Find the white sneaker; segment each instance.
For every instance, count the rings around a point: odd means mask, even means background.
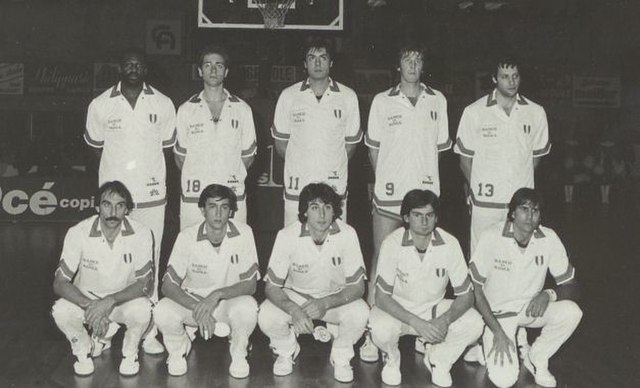
[[[425,339],[419,336],[417,336],[415,340],[415,350],[417,353],[424,354],[425,352],[425,347],[427,343]]]
[[[242,379],[248,377],[250,372],[250,368],[246,358],[238,357],[232,359],[229,369],[229,374],[233,377],[237,379]]]
[[[111,338],[101,340],[95,337],[91,337],[92,346],[91,357],[94,358],[100,357],[103,351],[105,351],[111,348],[112,343],[111,342]]]
[[[401,379],[400,364],[399,360],[392,359],[385,353],[383,357],[384,361],[384,365],[381,374],[381,378],[383,383],[387,385],[394,386],[401,384]]]
[[[463,360],[467,362],[476,362],[483,366],[487,364],[483,352],[482,347],[478,344],[476,344],[471,346],[463,356]]]
[[[338,364],[331,360],[334,368],[334,379],[342,383],[351,383],[354,379],[353,371],[350,363],[342,363]]]
[[[154,337],[148,336],[143,341],[142,347],[145,353],[153,355],[157,354],[161,354],[164,353],[165,349],[163,345]]]
[[[557,386],[557,382],[554,376],[550,372],[547,368],[537,367],[532,361],[528,353],[523,362],[524,365],[534,377],[535,383],[540,386],[545,387],[552,388]]]
[[[77,360],[73,365],[74,372],[76,375],[83,376],[91,375],[95,371],[93,360],[86,355],[76,356]]]
[[[450,373],[450,369],[440,365],[433,364],[430,359],[430,349],[426,348],[424,360],[425,365],[431,374],[431,379],[432,383],[438,386],[443,387],[452,387],[452,378]]]
[[[293,365],[295,364],[295,360],[300,352],[300,348],[298,343],[296,341],[296,346],[293,355],[289,357],[281,356],[279,355],[274,363],[273,368],[273,374],[277,376],[285,376],[291,374],[293,371]]]
[[[520,327],[517,329],[516,338],[517,345],[520,361],[524,361],[530,350],[530,346],[528,342],[527,333],[526,329],[524,327]]]
[[[365,340],[363,344],[359,350],[359,356],[362,361],[369,362],[377,362],[379,359],[379,351],[377,347],[373,342],[370,337],[370,333],[365,334]]]
[[[139,371],[140,366],[138,360],[137,355],[130,355],[132,356],[123,357],[119,369],[119,373],[124,376],[131,376],[136,375]]]

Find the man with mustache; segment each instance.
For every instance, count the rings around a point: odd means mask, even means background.
[[[152,234],[149,228],[126,216],[133,207],[133,200],[127,188],[120,181],[109,181],[100,187],[96,196],[99,200],[98,213],[70,228],[65,238],[59,265],[56,271],[53,286],[55,294],[60,297],[53,306],[52,315],[56,324],[70,342],[73,354],[77,360],[73,366],[76,375],[88,375],[94,373],[94,365],[91,357],[98,357],[117,330],[119,323],[126,326],[122,349],[122,359],[119,369],[121,375],[135,375],[139,372],[138,351],[140,341],[151,320],[151,303],[149,299],[153,289],[154,280],[152,254]],[[85,328],[85,323],[91,332],[91,337]]]
[[[164,225],[166,199],[166,170],[163,148],[171,147],[175,142],[175,108],[171,100],[144,81],[147,74],[147,67],[144,54],[141,50],[133,48],[123,51],[119,65],[120,81],[97,97],[89,105],[86,124],[85,141],[94,148],[100,160],[99,173],[99,184],[113,180],[122,181],[130,189],[134,204],[129,216],[148,226],[152,230],[154,239],[154,261],[156,282]],[[146,353],[155,354],[162,353],[165,349],[155,337],[157,330],[153,327],[143,342],[143,348]],[[154,287],[152,300],[157,302],[157,283]]]
[[[536,384],[545,387],[555,387],[558,383],[549,370],[549,360],[575,330],[582,317],[582,311],[576,303],[579,293],[574,267],[570,263],[564,246],[554,231],[541,225],[541,199],[533,189],[521,188],[515,192],[508,206],[507,219],[488,228],[482,235],[470,262],[469,268],[474,287],[477,309],[482,315],[487,326],[483,335],[483,347],[489,378],[497,387],[509,387],[516,383],[519,373],[519,362],[516,350],[516,330],[520,327],[542,328],[540,336],[534,341],[528,353],[524,355],[523,364],[534,376]],[[548,271],[553,277],[558,287],[543,290]]]

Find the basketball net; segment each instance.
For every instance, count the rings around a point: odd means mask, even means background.
[[[286,14],[295,0],[254,0],[264,20],[264,25],[266,29],[274,29],[283,27],[286,15]]]

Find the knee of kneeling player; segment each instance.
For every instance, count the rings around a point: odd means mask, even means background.
[[[172,312],[167,303],[167,298],[161,299],[152,310],[153,320],[158,327],[162,330],[166,325],[180,318],[176,313]]]
[[[562,301],[564,305],[562,309],[565,319],[570,320],[578,324],[581,320],[583,315],[583,311],[578,305],[578,304],[574,302],[569,300],[564,300],[566,301]]]
[[[258,318],[258,308],[257,303],[253,297],[249,296],[244,296],[239,298],[230,308],[229,314],[229,318],[232,324],[236,323],[241,324],[244,322],[251,322],[256,323]]]
[[[519,370],[517,366],[513,368],[500,368],[497,370],[489,368],[489,378],[497,387],[502,388],[512,387],[517,382],[518,378],[518,374]],[[513,361],[517,363],[517,360]]]
[[[266,334],[267,334],[281,326],[288,326],[288,315],[281,310],[270,302],[265,300],[260,306],[258,313],[258,324],[261,330]]]
[[[55,322],[66,322],[70,321],[74,319],[78,319],[82,320],[84,316],[83,310],[79,307],[70,303],[63,299],[58,299],[53,305],[51,310],[51,314]]]
[[[347,305],[347,310],[345,314],[341,317],[340,321],[340,325],[347,325],[351,327],[362,327],[363,331],[366,326],[369,318],[369,313],[370,311],[368,306],[364,300],[360,299]]]
[[[126,320],[130,323],[138,325],[144,325],[148,324],[151,319],[151,305],[148,299],[144,298],[139,298],[129,303],[131,303],[126,310],[125,314],[126,316]]]

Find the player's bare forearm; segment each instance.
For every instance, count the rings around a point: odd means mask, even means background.
[[[283,140],[275,139],[274,141],[276,152],[280,157],[284,159],[286,154],[286,150],[288,145],[288,141],[287,140]]]
[[[413,327],[416,320],[421,320],[421,318],[407,310],[389,295],[380,290],[377,286],[376,288],[375,295],[375,305],[382,310],[386,312],[397,319],[408,325]]]
[[[467,184],[469,184],[472,170],[473,159],[469,157],[463,156],[461,154],[460,159],[460,167]]]
[[[357,147],[359,143],[356,143],[352,144],[345,144],[345,148],[348,160],[349,159],[350,159],[354,156],[357,149]]]
[[[145,278],[140,279],[128,286],[124,289],[115,293],[105,296],[105,298],[110,297],[114,299],[115,305],[119,305],[126,302],[130,301],[134,299],[147,296],[145,290],[148,280],[145,276]]]
[[[375,175],[376,170],[378,157],[379,153],[379,149],[369,148],[369,153],[368,151],[369,159],[374,173]]]
[[[184,166],[185,157],[174,153],[174,160],[179,170],[182,170],[183,164]]]
[[[365,288],[364,283],[364,278],[362,278],[358,283],[351,285],[346,286],[343,290],[335,294],[327,296],[321,299],[327,309],[335,308],[352,302],[363,297]]]
[[[533,157],[533,165],[534,171],[539,166],[541,159],[541,157]]]
[[[214,298],[218,300],[231,299],[243,295],[253,295],[256,290],[256,281],[255,276],[254,278],[239,282],[231,286],[221,288],[210,293],[206,298]]]
[[[246,170],[248,170],[253,163],[255,159],[255,155],[250,155],[252,156],[242,157],[242,161],[244,165]]]
[[[179,286],[174,283],[169,279],[165,276],[163,280],[162,287],[161,289],[164,296],[169,298],[189,310],[193,310],[200,300],[200,299],[193,295],[189,294]]]
[[[279,308],[284,311],[289,315],[293,316],[295,312],[302,311],[301,307],[290,299],[281,287],[271,284],[267,281],[265,288],[265,292],[267,299]]]
[[[91,301],[91,299],[84,295],[76,286],[63,276],[58,273],[56,273],[53,284],[53,289],[55,294],[60,297],[71,302],[84,309],[86,308]]]
[[[448,326],[462,316],[469,308],[471,308],[474,302],[474,295],[472,291],[467,292],[467,293],[457,296],[450,307],[441,317],[446,320]]]
[[[555,289],[557,296],[557,300],[571,300],[575,302],[579,301],[581,293],[578,283],[575,279],[566,282],[559,286]]]
[[[485,323],[494,334],[499,332],[503,332],[502,328],[496,317],[494,316],[492,311],[482,289],[482,285],[475,283],[474,286],[475,306],[478,311],[482,316]]]

